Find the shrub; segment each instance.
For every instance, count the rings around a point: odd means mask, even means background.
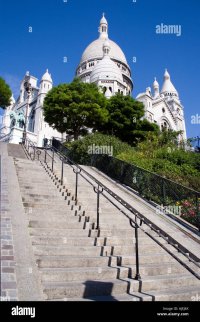
[[[110,147],[110,145],[113,149],[113,156],[116,156],[121,153],[131,151],[133,154],[133,148],[131,147],[126,143],[124,143],[116,137],[102,134],[98,133],[93,133],[95,134],[90,134],[79,140],[69,143],[64,144],[71,150],[70,155],[74,160],[74,161],[78,162],[82,164],[89,164],[91,156],[88,152],[88,148],[94,145],[97,146],[106,146]]]

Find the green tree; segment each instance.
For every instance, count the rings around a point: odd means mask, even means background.
[[[10,99],[12,95],[12,93],[9,86],[5,81],[4,79],[0,77],[0,107],[4,109],[8,106],[10,105]]]
[[[144,108],[143,103],[137,101],[129,96],[125,96],[118,94],[109,99],[107,106],[109,113],[109,118],[108,122],[100,127],[100,130],[107,134],[112,134],[119,138],[123,141],[127,142],[132,145],[136,145],[137,142],[144,139],[147,131],[159,131],[158,126],[149,122],[146,120],[140,120],[144,115]]]
[[[71,84],[62,84],[54,88],[49,92],[45,98],[44,103],[44,113],[45,121],[51,126],[59,131],[59,132],[68,134],[73,136],[76,141],[80,135],[84,135],[88,132],[87,128],[92,128],[94,131],[107,121],[108,117],[108,112],[106,108],[107,101],[103,94],[99,92],[98,87],[94,84],[89,84],[81,82],[77,77]]]

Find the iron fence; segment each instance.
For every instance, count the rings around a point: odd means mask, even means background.
[[[107,155],[102,155],[91,155],[87,164],[95,167],[113,179],[129,187],[138,193],[142,197],[149,201],[153,202],[157,204],[157,211],[181,218],[200,229],[200,192],[196,191],[156,174],[137,166]],[[67,147],[57,140],[53,138],[52,144],[58,151],[73,160],[73,156],[77,161],[77,156],[73,155]]]

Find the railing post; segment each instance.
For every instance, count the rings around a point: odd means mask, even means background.
[[[76,175],[75,190],[75,200],[77,201],[78,187],[78,174],[81,173],[81,169],[80,169],[77,167],[76,171],[73,167],[73,171]]]
[[[75,194],[75,200],[77,201],[78,185],[78,170],[76,173],[76,181]]]
[[[52,169],[51,169],[53,173],[54,167],[54,150],[53,150],[52,163]]]
[[[99,229],[99,211],[100,197],[99,189],[99,185],[98,184],[97,198],[97,224],[96,229]]]
[[[103,193],[103,187],[100,191],[100,187],[98,183],[98,188],[94,187],[95,194],[96,192],[97,194],[97,222],[96,229],[99,230],[100,228],[100,194]]]
[[[61,185],[63,185],[63,181],[64,167],[64,158],[62,158],[61,161],[62,161],[61,172]]]
[[[197,217],[197,225],[200,232],[200,211],[199,207],[200,207],[199,203],[199,199],[197,193],[196,195],[196,200],[197,214],[196,213]]]
[[[135,228],[135,237],[136,253],[136,274],[135,278],[136,280],[140,280],[141,278],[139,270],[139,255],[138,240],[138,230],[137,217],[135,220],[136,223]]]
[[[162,179],[162,186],[163,200],[163,206],[166,206],[166,192],[165,181],[166,180]]]
[[[47,163],[46,161],[47,157],[47,152],[45,148],[45,155],[44,162]]]
[[[134,224],[131,218],[130,220],[130,224],[134,229],[135,227],[135,248],[136,264],[136,272],[135,279],[137,280],[141,280],[141,277],[139,267],[140,269],[139,264],[139,252],[138,233],[138,229],[139,227],[137,223],[137,216],[135,216],[135,222]]]
[[[33,160],[35,160],[36,151],[36,147],[34,146],[33,145],[34,153]]]

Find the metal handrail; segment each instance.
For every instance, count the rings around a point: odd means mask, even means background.
[[[107,187],[90,174],[84,169],[79,165],[72,161],[70,158],[63,155],[63,159],[68,161],[67,162],[71,167],[76,166],[80,171],[79,173],[88,183],[93,184],[83,176],[83,172],[84,173],[97,184],[98,187],[101,187],[102,191],[101,194],[108,200],[117,208],[133,223],[133,219],[121,209],[106,196],[103,191],[106,191],[110,195],[118,202],[135,216],[135,220],[134,224],[136,225],[135,235],[137,235],[136,231],[138,227],[136,223],[138,218],[140,221],[140,227],[144,223],[149,227],[155,232],[159,234],[159,237],[161,237],[176,249],[180,253],[183,255],[190,261],[198,267],[200,267],[199,263],[196,262],[200,260],[194,256],[194,260],[191,256],[193,254],[188,254],[188,250],[180,244],[169,235],[163,231],[156,225],[146,218],[139,212],[133,207],[129,204]],[[145,233],[155,241],[163,248],[175,258],[184,266],[194,275],[200,280],[200,275],[193,270],[184,262],[171,252],[151,235],[146,232]],[[51,145],[51,149],[58,151],[60,156],[63,154]],[[99,215],[97,211],[97,223],[99,223]],[[136,237],[136,245],[139,243]],[[77,186],[75,187],[76,191],[77,191]],[[136,262],[137,264],[137,259]],[[138,275],[139,277],[139,272]]]
[[[36,153],[38,161],[41,154],[41,150],[29,139],[27,137],[23,143],[24,147],[26,148],[27,152],[30,157],[32,161],[34,161],[36,157]],[[32,148],[32,152],[31,150]]]
[[[132,206],[111,190],[99,181],[79,165],[74,162],[68,157],[64,155],[53,146],[46,146],[45,151],[44,161],[48,166],[47,161],[47,155],[52,159],[51,170],[53,173],[55,158],[54,154],[57,153],[61,162],[62,162],[60,183],[63,185],[63,171],[64,163],[68,164],[72,167],[75,174],[76,174],[75,193],[75,200],[77,203],[78,187],[78,175],[85,179],[88,183],[92,185],[94,190],[97,194],[97,224],[96,229],[100,231],[99,205],[100,198],[100,193],[119,210],[123,214],[129,219],[130,224],[135,230],[136,259],[136,274],[135,279],[140,280],[141,278],[139,270],[139,262],[138,239],[138,228],[143,224],[145,224],[171,245],[180,253],[184,255],[187,259],[193,263],[198,267],[200,267],[200,265],[196,262],[200,260],[194,255],[189,253],[187,249],[180,244],[169,235],[163,231],[156,225],[146,218]],[[200,280],[200,275],[198,274],[185,263],[169,250],[154,237],[147,232],[141,228],[145,233],[164,249],[180,263],[186,268],[196,277]],[[106,192],[114,199],[135,216],[135,220],[131,217],[122,209],[113,202],[104,192]],[[94,183],[95,181],[96,186],[89,180],[83,174],[90,178]],[[46,151],[51,150],[53,154],[53,157]],[[140,225],[136,224],[138,219],[140,221]]]
[[[7,128],[10,129],[9,133],[5,134],[1,134],[0,132],[0,140],[2,140],[6,138],[6,137],[10,137],[10,136],[12,132],[13,128],[12,128],[5,126],[4,127],[0,129],[1,132],[2,130]]]

